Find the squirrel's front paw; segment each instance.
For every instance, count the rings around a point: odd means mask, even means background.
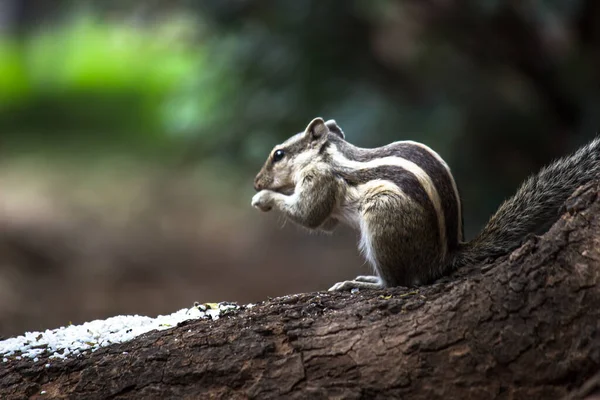
[[[267,190],[262,190],[253,196],[251,204],[254,207],[259,209],[264,212],[267,212],[271,210],[273,206],[272,203],[272,199],[271,192]]]

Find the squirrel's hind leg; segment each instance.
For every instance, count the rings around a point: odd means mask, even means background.
[[[407,195],[386,191],[370,198],[363,205],[361,212],[361,250],[379,278],[379,287],[411,286],[431,280],[432,269],[439,265],[440,253],[440,242],[438,220],[433,206],[428,207],[428,203],[422,204]]]

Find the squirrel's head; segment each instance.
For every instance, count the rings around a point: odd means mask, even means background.
[[[274,147],[262,168],[255,178],[254,187],[256,191],[269,190],[289,195],[293,193],[296,183],[296,177],[298,172],[309,164],[317,162],[324,157],[321,150],[331,138],[344,139],[344,133],[334,120],[325,121],[321,118],[315,118],[308,125],[304,132],[298,133],[281,144]]]

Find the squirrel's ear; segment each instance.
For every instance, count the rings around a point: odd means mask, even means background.
[[[343,139],[345,139],[345,136],[343,131],[337,124],[335,120],[332,119],[325,122],[326,126],[328,127],[329,131],[336,134]]]
[[[306,136],[313,140],[317,140],[322,138],[326,136],[329,131],[329,129],[322,118],[319,117],[312,120],[307,127],[305,131]]]

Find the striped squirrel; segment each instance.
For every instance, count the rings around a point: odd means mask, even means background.
[[[256,192],[251,205],[265,212],[276,208],[292,221],[308,229],[332,232],[340,221],[360,231],[360,249],[377,276],[359,276],[353,280],[337,283],[329,290],[346,290],[352,288],[377,288],[427,284],[461,266],[504,254],[517,247],[528,234],[545,232],[558,218],[561,206],[576,188],[600,176],[600,137],[570,156],[554,162],[526,180],[513,197],[503,203],[477,237],[467,243],[463,239],[462,206],[458,189],[448,166],[438,154],[425,145],[411,141],[401,141],[373,149],[359,148],[346,141],[343,131],[334,120],[325,121],[321,118],[314,118],[302,133],[298,133],[274,148],[254,181]]]

